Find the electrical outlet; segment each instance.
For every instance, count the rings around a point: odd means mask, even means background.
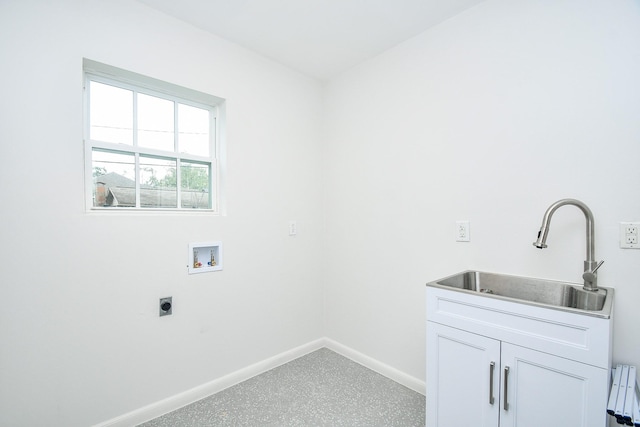
[[[173,306],[172,305],[172,297],[167,297],[163,298],[160,298],[159,303],[159,316],[171,315]]]
[[[456,221],[455,236],[457,242],[470,242],[470,225],[469,221]]]
[[[297,222],[294,220],[290,220],[289,223],[289,236],[293,236],[297,235]]]
[[[639,237],[640,222],[621,222],[620,225],[620,247],[627,249],[640,249]]]

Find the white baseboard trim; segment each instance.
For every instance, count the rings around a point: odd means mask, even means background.
[[[132,427],[163,415],[216,393],[262,373],[326,346],[324,337],[316,340],[244,368],[217,379],[162,400],[98,424],[93,427]]]
[[[391,379],[404,386],[423,395],[426,393],[426,385],[425,381],[420,380],[379,361],[342,344],[325,337],[325,346],[329,349],[346,357],[384,376]]]
[[[321,338],[229,374],[220,378],[122,415],[95,425],[94,427],[131,427],[153,419],[209,396],[286,363],[319,349],[325,347],[350,359],[421,394],[425,395],[426,383],[420,380],[342,344],[327,338]]]

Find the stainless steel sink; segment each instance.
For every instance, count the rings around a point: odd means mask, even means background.
[[[579,284],[541,279],[481,272],[477,271],[465,271],[427,284],[427,286],[440,287],[463,292],[474,293],[484,296],[496,298],[507,299],[529,304],[538,305],[600,317],[610,318],[612,308],[613,289],[601,287],[596,291],[587,291]]]

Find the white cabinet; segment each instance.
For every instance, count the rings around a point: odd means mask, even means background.
[[[428,427],[459,427],[466,424],[481,427],[494,427],[498,425],[499,417],[499,388],[500,352],[500,341],[438,324],[433,322],[427,322],[427,372],[426,391],[427,401],[426,414]]]
[[[471,424],[484,427],[605,427],[607,422],[606,407],[609,386],[611,330],[610,320],[434,288],[427,288],[427,394],[426,427],[450,427]]]
[[[501,363],[501,396],[506,396],[506,409],[503,397],[500,403],[500,427],[578,426],[582,427],[593,426],[602,427],[606,425],[607,379],[607,370],[538,351],[502,342]]]

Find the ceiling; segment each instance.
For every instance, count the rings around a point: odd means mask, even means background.
[[[392,47],[483,1],[482,0],[221,0],[137,0],[142,3],[251,50],[317,79],[327,80],[355,65],[375,56]]]

